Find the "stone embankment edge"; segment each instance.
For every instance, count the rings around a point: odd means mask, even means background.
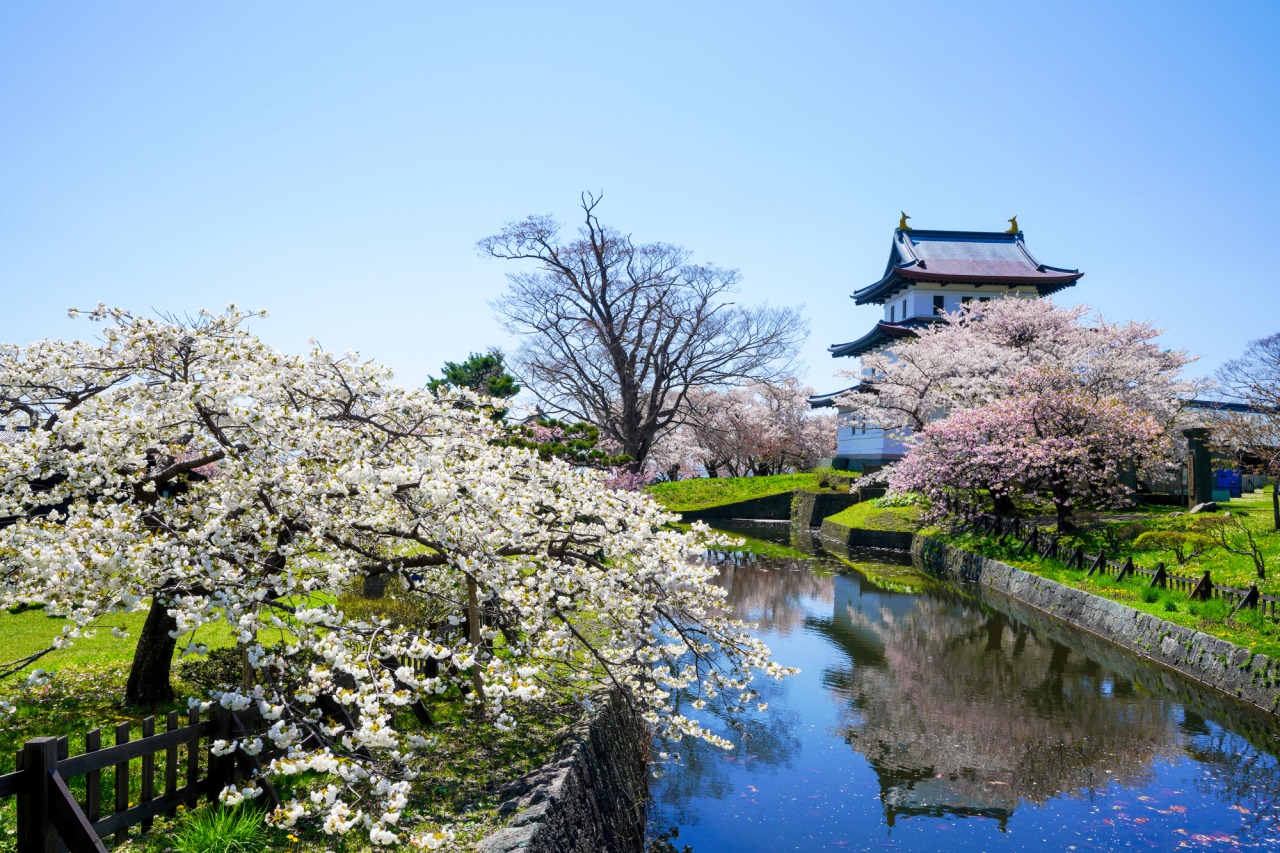
[[[914,534],[910,532],[855,528],[840,524],[826,518],[822,523],[819,532],[820,538],[850,547],[888,548],[905,550],[912,547]]]
[[[650,735],[647,726],[616,691],[601,698],[601,704],[583,720],[566,732],[555,759],[512,785],[503,794],[508,797],[499,810],[514,814],[508,826],[479,842],[476,853],[597,853],[604,851],[639,853],[644,847],[647,769]]]
[[[960,549],[919,533],[910,546],[927,567],[987,587],[1052,616],[1076,628],[1107,640],[1137,655],[1174,670],[1187,677],[1274,715],[1280,715],[1280,661],[1122,604],[1016,568],[993,559]]]

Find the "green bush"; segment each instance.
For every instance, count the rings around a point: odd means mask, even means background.
[[[1158,588],[1152,587],[1145,587],[1141,593],[1141,600],[1146,603],[1155,603],[1161,598],[1161,592]]]
[[[368,598],[361,594],[357,587],[340,597],[337,604],[348,620],[378,621],[386,618],[394,624],[409,626],[422,626],[439,622],[447,616],[447,612],[443,607],[431,605],[423,601],[401,597],[404,592],[404,585],[397,580],[389,583],[383,596],[378,598]]]
[[[180,661],[177,667],[177,674],[184,681],[198,688],[202,696],[211,690],[240,683],[242,678],[242,656],[238,646],[211,649],[207,655],[186,658]]]
[[[220,806],[208,806],[201,809],[190,812],[179,822],[170,845],[174,853],[258,853],[269,848],[270,832],[264,824],[264,810],[244,806],[228,808]]]
[[[1170,599],[1165,601],[1163,606],[1164,612],[1177,612],[1179,608],[1176,602]]]

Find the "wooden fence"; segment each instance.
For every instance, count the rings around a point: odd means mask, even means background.
[[[201,721],[199,709],[190,710],[187,725],[181,725],[177,710],[164,717],[164,731],[157,734],[155,716],[142,720],[142,738],[130,741],[131,723],[120,723],[114,730],[114,745],[103,747],[100,728],[86,733],[84,753],[69,757],[67,738],[42,737],[27,741],[17,755],[17,771],[0,776],[0,798],[17,797],[17,853],[106,853],[108,838],[119,844],[127,838],[131,827],[140,826],[145,833],[157,816],[174,816],[179,806],[193,806],[204,796],[212,802],[223,788],[241,779],[254,777],[262,769],[261,759],[238,750],[226,757],[212,754],[214,740],[230,740],[248,733],[248,728],[262,719],[256,709],[234,713],[214,704],[211,716]],[[130,801],[133,762],[140,764],[140,794],[135,804]],[[275,790],[264,780],[259,780],[271,805],[280,805]],[[104,791],[103,770],[114,769],[110,790]],[[71,791],[79,777],[84,777],[82,799]],[[162,780],[162,790],[157,791],[157,776]]]
[[[971,528],[994,535],[1003,545],[1011,538],[1020,543],[1017,555],[1033,554],[1041,559],[1058,559],[1071,569],[1084,570],[1088,576],[1099,574],[1114,576],[1118,581],[1134,574],[1149,578],[1149,586],[1173,589],[1186,593],[1193,600],[1223,599],[1231,604],[1233,614],[1246,607],[1257,608],[1272,618],[1280,618],[1280,598],[1261,594],[1256,584],[1251,584],[1246,590],[1214,584],[1208,569],[1199,576],[1180,575],[1168,570],[1163,562],[1158,562],[1154,569],[1137,566],[1131,557],[1119,562],[1108,559],[1104,553],[1088,554],[1079,547],[1072,549],[1060,546],[1058,537],[1043,531],[1034,522],[987,513],[957,502],[948,505],[949,511]]]

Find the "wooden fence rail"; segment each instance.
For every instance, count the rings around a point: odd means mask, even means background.
[[[1132,575],[1140,575],[1149,578],[1148,586],[1170,588],[1184,593],[1194,600],[1223,599],[1231,605],[1233,613],[1245,608],[1259,608],[1264,615],[1280,620],[1280,597],[1261,594],[1256,584],[1251,584],[1246,590],[1214,584],[1208,569],[1199,577],[1173,574],[1167,570],[1163,562],[1159,562],[1153,570],[1135,565],[1131,557],[1121,562],[1109,560],[1104,553],[1089,555],[1078,547],[1068,553],[1060,546],[1058,536],[1042,531],[1036,523],[1014,518],[1008,518],[979,510],[954,500],[946,506],[952,514],[973,529],[993,535],[1003,545],[1011,538],[1020,543],[1016,555],[1032,554],[1041,559],[1058,558],[1070,568],[1081,570],[1088,564],[1087,575],[1110,575],[1120,580]]]
[[[225,786],[256,775],[262,768],[261,759],[238,751],[226,757],[212,754],[214,740],[231,740],[244,734],[262,718],[256,709],[235,713],[215,704],[209,717],[201,721],[199,709],[192,709],[184,726],[176,710],[164,717],[164,732],[156,733],[154,716],[142,720],[142,738],[130,740],[131,724],[123,722],[114,728],[114,745],[103,747],[99,728],[86,733],[84,753],[69,757],[67,738],[42,737],[27,741],[17,755],[17,771],[0,776],[0,798],[17,797],[17,853],[107,853],[107,838],[120,845],[135,825],[149,831],[155,817],[175,815],[179,806],[193,806],[204,796],[212,803]],[[138,762],[141,772],[137,802],[131,802],[132,762]],[[83,799],[77,799],[69,782],[83,776]],[[111,790],[103,792],[103,770],[113,770]],[[268,782],[262,785],[271,804],[280,803]],[[162,776],[163,791],[156,791],[156,778]]]

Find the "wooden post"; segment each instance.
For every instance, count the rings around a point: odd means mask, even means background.
[[[1166,587],[1168,582],[1166,567],[1163,561],[1157,563],[1158,564],[1149,586],[1152,587]]]
[[[1073,551],[1072,560],[1072,564],[1076,570],[1083,570],[1084,566],[1084,554],[1082,546],[1077,545]]]
[[[115,812],[122,812],[127,810],[129,803],[129,760],[115,764]],[[130,725],[127,721],[117,725],[115,731],[115,740],[117,745],[128,743],[130,736]],[[117,847],[128,839],[128,828],[122,828],[115,833],[115,842]]]
[[[1209,570],[1205,570],[1202,577],[1191,592],[1189,597],[1194,600],[1209,600],[1212,594],[1212,586],[1211,575]]]
[[[1125,577],[1133,572],[1134,568],[1132,557],[1128,557],[1116,577],[1117,581],[1123,580]]]
[[[1247,607],[1254,608],[1258,606],[1260,598],[1260,593],[1256,584],[1251,584],[1244,597],[1234,609],[1233,614],[1237,613],[1242,609]]]
[[[95,770],[85,774],[86,782],[86,816],[91,823],[101,819],[101,770]],[[86,753],[97,752],[101,747],[101,728],[95,728],[86,734]]]
[[[213,755],[211,751],[209,763],[209,801],[216,804],[220,792],[226,787],[234,783],[235,764],[234,753],[222,756]],[[213,740],[231,741],[233,737],[232,728],[232,713],[218,702],[212,706],[215,729]]]
[[[1105,551],[1100,550],[1088,571],[1086,576],[1091,576],[1100,568],[1104,566],[1106,562],[1105,557]]]
[[[139,799],[139,804],[145,803],[154,799],[155,753],[148,752],[141,758],[141,789]],[[142,722],[142,738],[146,739],[155,735],[155,716],[146,716]],[[147,819],[141,822],[142,833],[150,832],[153,823],[152,819]]]
[[[49,793],[49,779],[57,764],[57,738],[42,737],[26,741],[21,752],[22,768],[26,782],[18,798],[18,830],[17,853],[58,853],[58,837],[51,813]]]
[[[177,789],[178,765],[178,745],[173,745],[167,748],[165,758],[164,791],[165,795],[173,794]],[[166,718],[166,732],[173,732],[179,728],[179,715],[177,711],[170,711]],[[171,818],[176,815],[176,809],[169,809],[165,815]]]
[[[192,802],[197,802],[199,798],[197,786],[199,782],[200,758],[200,742],[198,738],[187,743],[186,787],[191,791],[196,792],[196,796],[192,798]],[[190,708],[189,715],[189,725],[196,726],[200,723],[200,715],[199,706]]]

